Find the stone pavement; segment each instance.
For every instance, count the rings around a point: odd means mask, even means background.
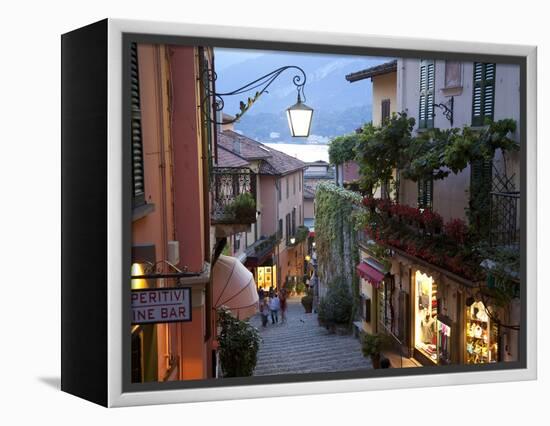
[[[329,334],[325,328],[318,325],[317,314],[306,314],[299,298],[290,298],[288,302],[287,319],[286,323],[281,323],[280,314],[278,324],[271,324],[271,318],[265,329],[261,324],[261,318],[259,314],[250,319],[251,324],[258,328],[263,340],[260,346],[257,365],[254,376],[301,373],[330,372],[352,370],[363,370],[372,368],[371,362],[362,355],[360,341],[351,335],[345,335]]]

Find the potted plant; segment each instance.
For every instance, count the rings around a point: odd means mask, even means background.
[[[236,196],[234,200],[225,207],[224,212],[225,216],[236,221],[238,223],[254,223],[256,220],[256,202],[253,197],[250,193],[243,193]]]
[[[299,295],[303,294],[306,288],[305,284],[302,282],[298,282],[295,287],[296,294]]]
[[[258,353],[261,339],[258,330],[247,322],[235,318],[226,307],[220,307],[217,312],[217,320],[219,331],[218,337],[220,361],[224,377],[238,377],[251,376],[256,366]]]
[[[310,313],[312,312],[313,302],[313,296],[310,291],[306,295],[301,298],[301,303],[303,306],[305,310],[305,313]]]
[[[336,332],[339,334],[348,334],[350,330],[353,302],[352,296],[348,286],[344,280],[340,278],[332,282],[329,286],[326,297],[322,298],[319,304],[318,311],[318,320],[321,325],[326,327],[329,332]]]
[[[386,341],[386,336],[379,334],[364,334],[362,341],[362,352],[365,357],[370,357],[372,362],[373,368],[377,369],[381,367],[380,366],[381,352],[385,345]]]
[[[295,285],[293,282],[289,281],[288,280],[285,284],[284,288],[285,288],[287,295],[292,295],[295,291]]]

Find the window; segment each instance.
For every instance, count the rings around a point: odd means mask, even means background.
[[[287,214],[286,217],[286,239],[288,245],[289,241],[291,234],[291,227],[290,214]]]
[[[286,197],[288,200],[289,196],[289,179],[287,176],[286,181]]]
[[[300,193],[302,191],[303,181],[303,172],[304,171],[300,172],[299,179],[299,189]]]
[[[293,195],[297,194],[296,193],[296,175],[293,175]]]
[[[141,118],[140,98],[139,75],[137,43],[132,43],[130,50],[130,71],[131,93],[131,132],[132,154],[132,162],[133,208],[138,207],[145,204],[144,177],[143,150]]]
[[[461,62],[457,61],[445,61],[445,89],[448,89],[461,87],[462,83],[462,71]]]
[[[420,87],[419,110],[419,128],[433,128],[434,123],[433,116],[434,93],[435,83],[435,64],[433,60],[422,60],[420,66]]]
[[[295,235],[296,233],[296,208],[294,207],[292,211],[292,235]]]
[[[278,222],[278,234],[277,232],[278,239],[282,239],[283,233],[283,219],[279,219]]]
[[[428,179],[420,179],[418,182],[418,208],[427,209],[431,209],[433,206],[433,178]]]
[[[299,212],[299,220],[298,224],[301,225],[302,225],[302,210],[300,207]]]
[[[240,234],[236,234],[235,236],[234,234],[234,251],[238,251],[240,248],[240,241],[241,237]]]
[[[381,123],[383,123],[390,118],[390,99],[385,99],[381,101]]]
[[[281,201],[281,197],[282,193],[281,182],[279,178],[277,181],[277,195],[279,203]]]
[[[486,118],[493,119],[494,111],[495,83],[495,77],[496,65],[493,63],[483,63],[475,62],[473,68],[473,90],[472,113],[472,125],[477,126],[483,126]]]

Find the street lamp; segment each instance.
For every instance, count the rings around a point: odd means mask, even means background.
[[[203,82],[206,94],[201,103],[205,112],[205,116],[210,122],[222,125],[234,123],[242,117],[258,99],[264,93],[268,93],[267,90],[272,83],[279,77],[279,75],[288,69],[294,69],[302,73],[294,76],[292,81],[297,90],[297,102],[286,110],[287,118],[290,132],[293,137],[308,137],[310,132],[313,112],[314,110],[303,102],[301,98],[306,99],[304,89],[307,77],[303,69],[294,65],[289,65],[277,69],[239,88],[232,91],[223,93],[215,92],[214,84],[218,76],[212,69],[208,68],[203,71]],[[240,102],[240,111],[231,119],[226,119],[221,121],[211,118],[206,108],[208,99],[212,99],[212,105],[215,112],[219,112],[223,110],[224,104],[224,97],[238,95],[255,89],[262,89],[255,92],[252,98],[248,97],[246,102]]]
[[[301,101],[300,92],[298,93],[297,103],[290,107],[286,110],[288,123],[291,134],[294,137],[307,137],[309,136],[313,113],[313,109],[305,104]]]
[[[305,258],[306,262],[309,262],[311,259],[310,255],[306,255]]]

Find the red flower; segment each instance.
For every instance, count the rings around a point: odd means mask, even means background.
[[[453,219],[445,224],[444,231],[446,235],[454,241],[459,244],[463,244],[465,242],[467,231],[467,227],[464,221],[457,219]]]
[[[377,199],[374,199],[376,198],[369,196],[365,196],[367,197],[364,197],[362,202],[364,206],[368,208],[372,208],[376,207],[377,203]]]

